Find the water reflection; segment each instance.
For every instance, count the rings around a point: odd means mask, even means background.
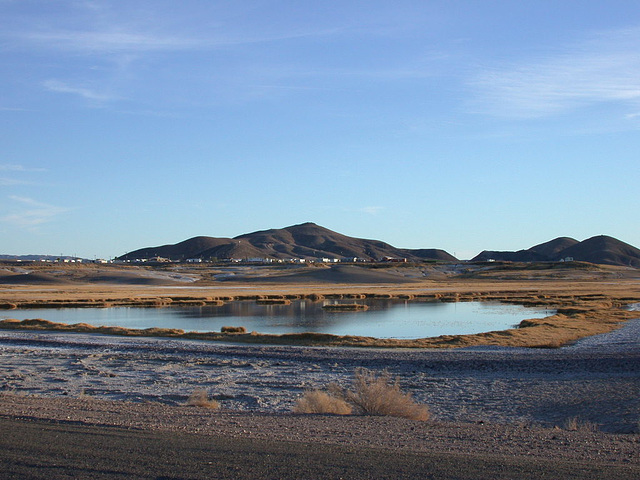
[[[49,309],[33,310],[23,309],[10,311],[11,319],[42,318],[56,322],[117,326],[132,328],[179,328],[188,331],[219,331],[222,326],[244,326],[249,331],[278,334],[312,332],[345,335],[371,336],[381,338],[417,338],[448,335],[478,333],[509,328],[526,318],[539,318],[553,314],[549,310],[510,305],[482,302],[447,303],[390,299],[349,301],[368,305],[369,309],[365,311],[329,311],[322,308],[326,304],[339,302],[332,300],[316,302],[308,300],[297,300],[288,305],[263,305],[253,301],[242,301],[230,302],[220,306],[153,308],[119,307],[99,309]],[[339,303],[350,303],[342,299]]]

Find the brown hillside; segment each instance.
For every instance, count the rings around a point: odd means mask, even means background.
[[[197,258],[204,252],[232,243],[232,239],[228,238],[218,238],[203,236],[198,236],[181,242],[176,244],[172,244],[155,247],[148,247],[136,250],[123,255],[120,259],[124,260],[147,259],[157,257],[168,258],[174,260],[185,260],[191,258]]]
[[[235,237],[235,239],[248,242],[269,257],[276,258],[316,258],[320,257],[339,258],[353,257],[369,260],[376,260],[385,256],[404,257],[403,253],[385,242],[349,237],[309,222],[281,229],[273,229],[261,231]]]
[[[381,241],[350,237],[309,222],[280,229],[272,229],[241,235],[234,238],[195,237],[176,244],[138,249],[119,258],[123,260],[148,259],[160,257],[176,260],[185,260],[190,258],[215,259],[249,259],[253,258],[290,259],[294,258],[313,259],[319,258],[377,260],[387,257],[404,258],[411,260],[420,260],[425,258],[450,261],[456,259],[442,250],[415,250],[401,250]]]
[[[578,241],[572,238],[566,237],[560,237],[555,239],[535,246],[530,248],[529,251],[551,258],[557,257],[559,253],[566,249],[579,243]]]
[[[571,257],[575,260],[601,264],[618,265],[640,267],[640,249],[634,247],[610,236],[600,235],[583,241],[565,249],[560,252],[561,258]]]

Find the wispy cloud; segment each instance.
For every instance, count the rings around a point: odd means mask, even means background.
[[[58,93],[62,93],[76,95],[88,100],[99,102],[104,102],[114,100],[118,97],[108,94],[100,93],[85,87],[75,86],[69,84],[58,80],[48,80],[42,83],[47,90]]]
[[[365,213],[371,215],[376,215],[380,213],[380,212],[384,210],[384,207],[378,206],[367,206],[360,209],[360,212]]]
[[[640,104],[640,57],[637,52],[640,41],[640,27],[599,34],[576,44],[568,46],[559,53],[485,70],[476,77],[472,83],[479,96],[478,104],[480,111],[501,116],[529,118],[540,117],[561,113],[582,107],[603,103],[627,104],[635,110]]]
[[[17,175],[25,173],[40,172],[46,171],[46,169],[35,167],[27,167],[23,165],[17,164],[0,164],[0,172],[6,172],[13,177],[1,176],[0,179],[0,186],[32,185],[34,183],[32,181],[16,178],[12,175]]]
[[[14,203],[15,207],[14,212],[10,214],[0,218],[4,222],[23,228],[33,228],[45,223],[53,221],[57,217],[71,210],[70,209],[40,202],[27,197],[14,196],[7,197]]]
[[[23,112],[27,110],[25,108],[11,107],[6,107],[0,106],[0,111],[7,112]]]
[[[61,30],[46,32],[31,32],[22,36],[22,40],[48,49],[52,48],[62,50],[78,52],[99,53],[148,52],[155,51],[169,51],[182,50],[196,47],[204,43],[195,39],[128,32],[124,31],[91,31]]]
[[[42,172],[47,170],[43,168],[33,167],[27,167],[23,165],[17,164],[0,164],[0,171],[23,172]]]
[[[129,26],[119,25],[97,26],[93,29],[84,30],[71,28],[65,29],[33,30],[25,32],[16,32],[6,35],[18,43],[46,50],[57,50],[73,53],[100,54],[141,54],[149,52],[172,52],[188,50],[206,50],[226,47],[266,43],[304,38],[331,36],[342,32],[337,28],[291,28],[287,30],[261,31],[249,32],[229,26],[217,28],[208,28],[204,33],[157,33],[158,25],[137,25]]]
[[[0,177],[0,186],[9,186],[24,185],[28,185],[32,182],[5,177]]]

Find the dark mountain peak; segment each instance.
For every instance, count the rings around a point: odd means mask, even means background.
[[[580,243],[584,245],[591,245],[605,247],[609,247],[613,246],[618,247],[624,246],[628,247],[635,248],[630,245],[623,242],[613,237],[606,235],[598,235],[589,238]]]
[[[175,260],[184,260],[188,258],[218,259],[229,259],[233,258],[246,259],[250,258],[293,259],[299,258],[308,259],[322,258],[345,259],[378,260],[385,257],[395,258],[447,260],[454,258],[443,251],[429,250],[414,251],[398,249],[382,241],[364,239],[346,236],[311,222],[306,222],[282,228],[261,230],[231,238],[219,238],[202,236],[194,237],[174,245],[144,248],[127,254],[121,259],[147,259],[157,257],[164,257]]]
[[[419,258],[423,260],[431,260],[449,262],[456,262],[459,260],[457,258],[445,251],[440,249],[401,249],[405,256],[411,257],[415,257]]]
[[[549,257],[554,257],[560,252],[569,247],[579,243],[576,239],[568,237],[559,237],[552,240],[535,246],[530,248],[529,251],[534,252],[541,255]]]
[[[530,250],[508,251],[493,251],[485,250],[472,259],[471,261],[495,261],[518,262],[535,262],[548,260],[547,256],[538,253]]]
[[[479,261],[485,261],[490,259],[504,261],[528,262],[537,261],[558,261],[570,259],[597,264],[604,264],[640,267],[640,250],[615,238],[604,235],[599,235],[580,242],[570,237],[562,237],[537,245],[526,250],[504,252],[484,251],[472,260]]]
[[[126,254],[120,258],[124,260],[145,259],[160,257],[181,260],[197,257],[204,251],[210,250],[221,245],[231,242],[230,238],[219,238],[204,236],[196,236],[175,244],[171,244],[154,247],[146,247]]]
[[[311,222],[302,223],[283,228],[259,231],[235,237],[235,240],[245,241],[262,251],[265,257],[282,258],[313,258],[324,257],[341,259],[349,257],[370,260],[377,259],[387,256],[403,256],[399,250],[383,242],[350,237],[336,232]]]
[[[378,260],[385,257],[415,260],[458,261],[442,249],[399,249],[379,240],[371,240],[346,236],[311,222],[307,222],[286,227],[258,231],[231,238],[220,238],[204,236],[196,236],[176,244],[144,248],[129,253],[119,258],[127,260],[161,257],[177,260],[185,260],[190,258],[213,259],[309,259],[320,258]],[[471,260],[480,261],[491,260],[521,262],[557,261],[570,259],[593,263],[640,267],[640,250],[615,238],[604,235],[599,235],[580,242],[570,237],[559,237],[525,250],[513,251],[485,251]]]
[[[301,227],[316,227],[325,228],[320,226],[313,222],[305,222],[303,223],[293,225],[285,228],[289,229]]]
[[[571,257],[577,260],[594,263],[640,267],[640,249],[612,237],[605,235],[598,235],[585,240],[563,250],[560,254],[564,257]]]
[[[329,233],[334,234],[335,232],[311,222],[307,222],[300,224],[294,225],[282,228],[275,228],[257,231],[240,235],[233,238],[238,239],[248,238],[258,236],[269,236],[288,235],[299,232],[310,233],[315,233],[319,234],[324,233]]]

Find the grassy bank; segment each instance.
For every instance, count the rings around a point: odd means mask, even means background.
[[[109,297],[37,299],[17,299],[0,303],[0,307],[9,310],[16,308],[79,308],[127,306],[158,308],[173,306],[218,305],[232,301],[255,301],[261,303],[287,304],[294,299],[308,299],[312,300],[337,299],[395,298],[411,301],[436,301],[447,302],[488,301],[550,308],[558,313],[542,319],[524,319],[517,328],[469,335],[445,335],[431,338],[409,339],[387,339],[359,336],[346,336],[316,333],[274,334],[238,331],[212,332],[187,332],[183,330],[155,328],[137,329],[79,324],[54,323],[43,319],[16,320],[10,319],[0,321],[0,329],[41,330],[131,336],[148,336],[259,344],[393,348],[452,348],[482,345],[546,348],[561,347],[584,337],[611,331],[628,319],[637,318],[639,314],[625,309],[626,304],[640,301],[640,297],[628,292],[624,295],[593,293],[546,292],[538,290],[504,290],[426,293],[417,291],[398,293],[366,292],[320,293],[310,292],[298,293],[203,296]]]

